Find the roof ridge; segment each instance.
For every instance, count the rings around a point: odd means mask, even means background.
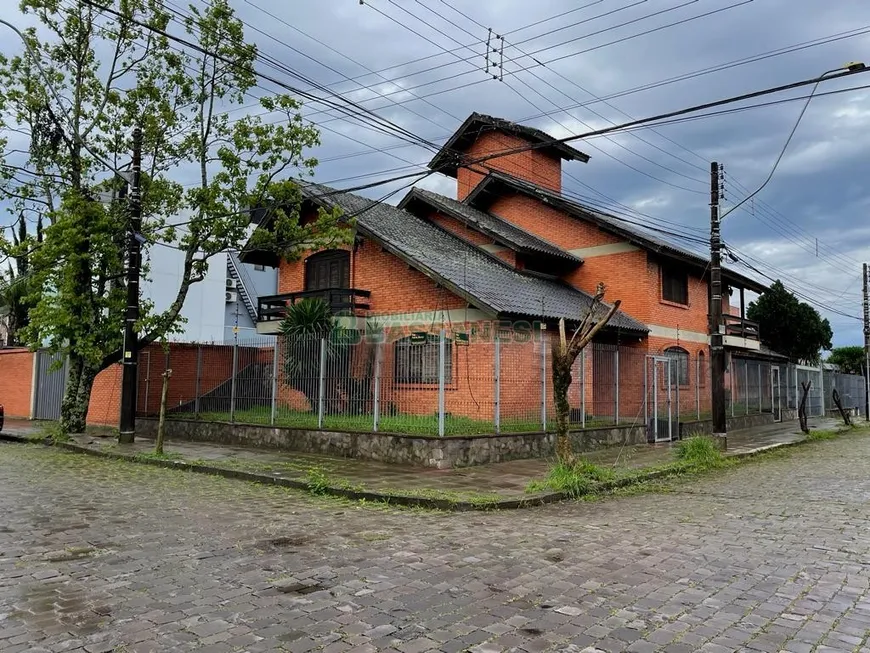
[[[467,200],[473,201],[491,178],[500,181],[529,192],[533,191],[535,195],[549,197],[575,208],[590,216],[593,221],[597,219],[611,229],[627,234],[639,240],[642,247],[662,254],[662,249],[666,249],[684,258],[693,259],[695,264],[709,265],[710,259],[672,242],[648,233],[641,228],[625,219],[602,210],[591,207],[567,197],[563,194],[529,181],[501,171],[491,170],[487,175],[468,196]],[[748,282],[751,286],[764,287],[762,284],[738,272],[724,266],[722,271],[744,284]]]
[[[414,187],[402,201],[399,206],[403,208],[408,198],[417,191],[416,195],[429,195],[431,201],[444,200],[465,210],[469,210],[479,213],[487,219],[520,233],[541,245],[556,251],[549,251],[545,248],[537,247],[531,248],[542,254],[547,254],[582,263],[582,258],[572,254],[551,241],[518,225],[511,221],[497,214],[470,206],[462,201],[430,190]],[[475,220],[475,224],[488,235],[493,236],[493,230],[481,224],[479,220]],[[520,243],[511,243],[521,249],[530,249]],[[509,240],[505,235],[496,233],[494,237]]]

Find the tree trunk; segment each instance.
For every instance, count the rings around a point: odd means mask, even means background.
[[[64,396],[61,405],[61,431],[66,434],[83,432],[84,428],[84,424],[77,421],[74,416],[77,412],[75,406],[78,397],[83,365],[83,360],[79,357],[70,355],[69,362],[68,376]]]
[[[557,428],[556,453],[559,461],[567,464],[573,461],[573,452],[568,433],[570,410],[568,399],[568,393],[572,380],[572,362],[569,357],[562,353],[554,345],[552,359],[553,389]]]
[[[156,455],[162,455],[164,452],[163,446],[165,437],[165,420],[169,383],[169,379],[172,373],[172,369],[167,369],[162,376],[163,378],[159,411],[158,427],[155,448]]]
[[[68,381],[61,407],[61,427],[63,434],[84,433],[92,388],[97,372],[97,368],[84,362],[81,358],[71,356]]]

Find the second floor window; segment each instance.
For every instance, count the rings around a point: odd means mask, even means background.
[[[662,286],[662,299],[666,301],[672,302],[684,305],[688,305],[688,273],[676,269],[662,266],[661,270]]]

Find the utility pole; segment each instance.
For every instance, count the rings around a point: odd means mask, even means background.
[[[711,257],[710,272],[711,306],[710,315],[711,371],[712,410],[713,436],[724,438],[727,432],[724,377],[725,373],[725,353],[722,329],[722,297],[721,252],[719,205],[720,200],[719,187],[719,164],[714,161],[711,165],[710,210],[711,229],[710,242]]]
[[[136,396],[138,365],[138,353],[136,323],[139,318],[139,293],[141,258],[140,236],[142,219],[141,193],[142,131],[138,126],[133,133],[132,178],[129,199],[130,220],[128,237],[126,282],[127,286],[127,299],[122,354],[122,378],[119,435],[119,443],[130,443],[134,442],[135,428]]]
[[[865,415],[866,419],[870,420],[870,291],[868,291],[868,266],[865,262],[863,265],[863,311],[865,364],[864,368],[865,372]]]

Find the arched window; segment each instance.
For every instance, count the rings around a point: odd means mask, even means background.
[[[698,356],[698,382],[701,387],[706,386],[708,371],[706,365],[706,356],[704,351],[699,351]]]
[[[350,252],[346,250],[324,250],[307,258],[305,264],[305,291],[350,288]]]
[[[685,386],[689,384],[689,356],[688,351],[680,347],[670,347],[665,350],[665,355],[673,360],[672,369],[672,382]]]
[[[439,380],[439,336],[435,334],[426,334],[425,339],[420,340],[414,336],[408,336],[395,342],[394,378],[396,383],[415,384],[437,384]],[[445,384],[452,384],[453,370],[452,341],[446,338],[444,352],[444,368]]]

